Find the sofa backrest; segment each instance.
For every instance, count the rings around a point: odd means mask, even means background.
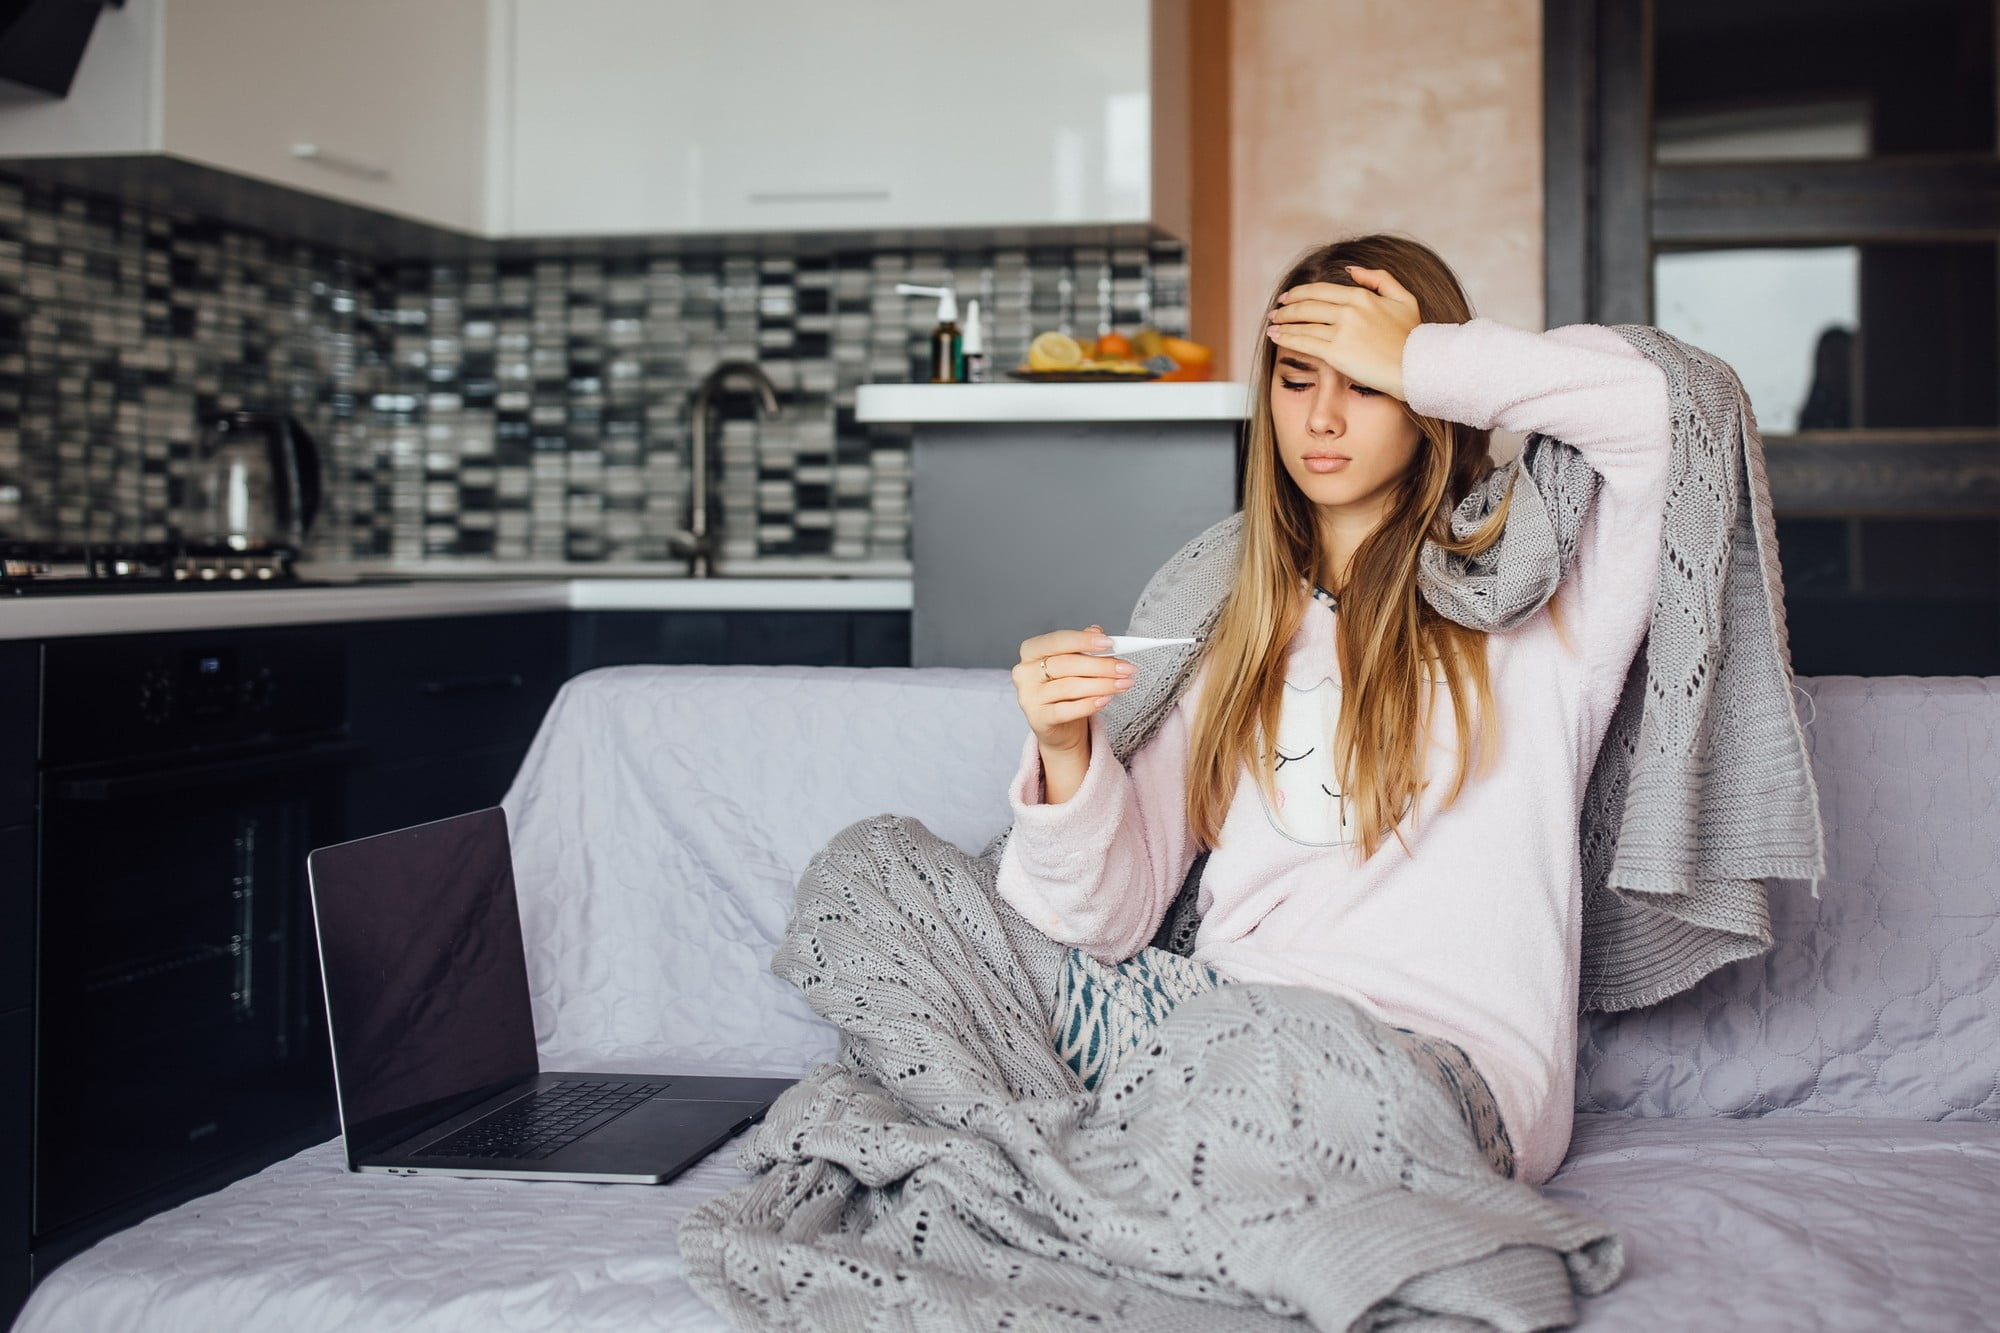
[[[972,854],[1008,823],[1005,789],[1028,734],[1006,671],[944,668],[630,667],[588,672],[564,686],[507,798],[542,1055],[552,1063],[604,1058],[679,1062],[706,1068],[798,1072],[833,1053],[834,1033],[768,965],[788,922],[796,883],[810,857],[845,825],[881,813],[909,814]],[[1726,966],[1678,997],[1630,1014],[1589,1016],[1579,1026],[1576,1109],[1656,1116],[1820,1114],[1992,1120],[2000,1109],[2000,819],[2000,679],[1800,677],[1827,838],[1828,874],[1814,900],[1803,883],[1774,882],[1770,896],[1776,945],[1765,955]]]
[[[666,666],[610,668],[584,673],[563,686],[503,804],[509,817],[540,1052],[546,1065],[648,1061],[716,1071],[798,1073],[833,1054],[836,1033],[768,966],[789,921],[797,881],[814,854],[850,823],[887,812],[913,814],[941,837],[976,855],[1010,820],[1005,792],[1028,731],[1004,670]]]
[[[1801,677],[1798,711],[1806,729],[1826,836],[1827,872],[1815,900],[1804,882],[1773,881],[1769,893],[1775,945],[1766,954],[1724,966],[1679,996],[1632,1013],[1587,1016],[1579,1026],[1576,1110],[1658,1116],[1826,1115],[1991,1121],[2000,1115],[2000,697],[2000,677]]]

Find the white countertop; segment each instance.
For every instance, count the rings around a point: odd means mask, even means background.
[[[1248,385],[1237,382],[1199,381],[1158,383],[1098,383],[866,384],[856,389],[856,419],[861,422],[904,423],[1121,422],[1132,421],[1243,421],[1247,412]]]
[[[642,578],[480,579],[450,577],[264,589],[30,596],[0,600],[0,639],[23,639],[554,610],[910,610],[913,582],[906,578]]]

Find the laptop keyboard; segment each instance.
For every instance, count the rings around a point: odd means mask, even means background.
[[[417,1151],[413,1157],[540,1159],[549,1156],[654,1096],[665,1084],[561,1080]]]

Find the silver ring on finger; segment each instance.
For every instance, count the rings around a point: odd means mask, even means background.
[[[1048,658],[1044,657],[1040,663],[1044,676],[1045,682],[1053,679],[1049,672],[1047,664]]]

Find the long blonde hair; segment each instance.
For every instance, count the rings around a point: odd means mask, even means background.
[[[1513,491],[1484,525],[1463,540],[1453,538],[1448,519],[1457,503],[1492,470],[1486,431],[1411,413],[1421,435],[1416,455],[1379,524],[1355,551],[1338,597],[1337,658],[1344,694],[1331,750],[1356,833],[1357,859],[1366,860],[1392,831],[1408,850],[1399,825],[1426,783],[1421,772],[1430,723],[1432,662],[1439,666],[1457,718],[1458,765],[1443,807],[1456,801],[1477,757],[1483,774],[1498,744],[1484,634],[1447,621],[1422,599],[1417,583],[1418,555],[1425,537],[1454,553],[1477,554],[1500,539]],[[1205,683],[1193,723],[1187,779],[1187,818],[1196,847],[1214,847],[1245,764],[1275,808],[1276,745],[1258,763],[1256,737],[1277,735],[1290,644],[1307,609],[1300,582],[1323,567],[1322,534],[1315,507],[1279,462],[1270,402],[1275,347],[1260,330],[1250,380],[1240,560],[1231,592],[1200,651]],[[1455,274],[1438,254],[1412,239],[1371,234],[1320,246],[1305,254],[1281,276],[1265,309],[1275,308],[1279,292],[1309,282],[1355,283],[1345,265],[1386,270],[1416,298],[1423,321],[1463,323],[1473,316]]]

